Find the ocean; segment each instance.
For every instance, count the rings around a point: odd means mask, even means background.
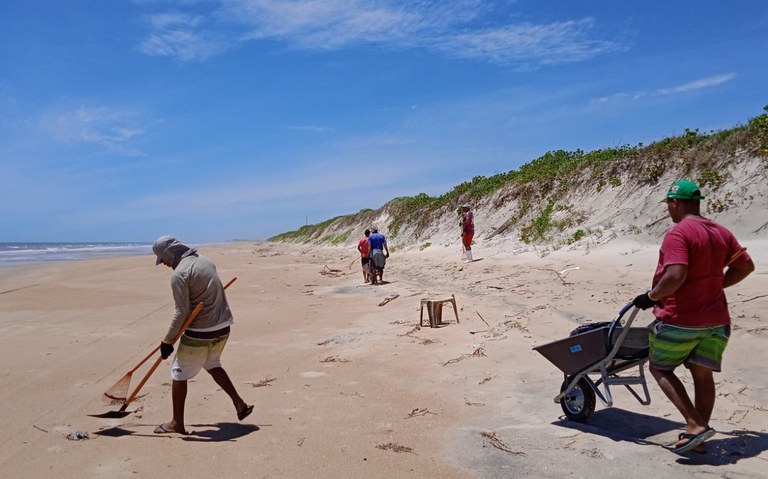
[[[112,256],[139,255],[150,255],[152,251],[152,243],[0,243],[0,268],[5,267],[36,263],[51,262],[74,261]]]

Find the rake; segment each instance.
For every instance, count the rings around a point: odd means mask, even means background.
[[[112,411],[98,415],[91,415],[92,417],[111,418],[120,418],[126,416],[131,413],[126,411],[129,404],[137,397],[139,392],[162,361],[162,357],[158,357],[130,396],[128,395],[132,374],[154,355],[160,350],[159,344],[133,368],[129,371],[109,389],[103,393],[102,399],[111,405],[122,404],[118,411]],[[203,306],[201,301],[190,314],[176,335],[172,343],[175,344],[187,328],[199,313]],[[223,287],[226,289],[238,278],[236,276]]]

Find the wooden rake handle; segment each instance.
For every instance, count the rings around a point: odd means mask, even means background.
[[[163,360],[161,355],[150,368],[130,396],[126,400],[121,407],[120,412],[125,411],[130,403],[135,399],[141,389]],[[190,314],[182,327],[174,339],[173,343],[175,343],[189,324],[194,320],[201,310],[204,304],[201,301]],[[159,346],[155,349],[158,350]]]
[[[141,367],[146,361],[150,359],[153,355],[159,351],[160,347],[159,344],[133,368],[126,374],[131,374]],[[174,342],[178,339],[191,322],[189,317],[182,327],[179,334]],[[224,287],[225,290],[233,283],[237,280],[237,277],[233,277]]]
[[[157,358],[157,359],[142,379],[133,392],[126,400],[121,407],[120,412],[125,411],[130,403],[135,399],[139,392],[163,360],[162,356]],[[187,328],[203,308],[204,304],[200,301],[190,314],[176,335],[172,343],[175,344]],[[134,368],[134,371],[159,350],[160,346],[158,345],[148,356],[143,359],[141,363]],[[234,276],[224,287],[225,291],[238,278]]]

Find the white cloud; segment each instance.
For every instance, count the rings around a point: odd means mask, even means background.
[[[594,19],[586,18],[538,24],[528,23],[498,23],[497,4],[481,0],[388,0],[221,0],[219,6],[202,15],[199,7],[196,15],[174,12],[150,17],[151,34],[141,47],[147,54],[173,56],[184,60],[203,59],[221,52],[236,39],[243,41],[276,40],[294,48],[316,50],[335,50],[362,44],[373,44],[392,49],[420,49],[436,51],[449,56],[503,64],[514,63],[525,67],[579,61],[621,49],[621,45],[611,41],[593,38],[596,28]]]
[[[332,131],[332,128],[323,126],[311,125],[298,125],[296,126],[292,126],[288,128],[292,130],[305,131],[319,133],[325,132]]]
[[[728,73],[704,78],[685,83],[681,85],[653,90],[649,90],[632,92],[622,92],[591,100],[591,103],[615,103],[627,100],[637,100],[645,97],[654,96],[664,96],[685,93],[697,90],[714,87],[725,83],[736,77],[736,73]]]
[[[38,119],[38,125],[42,131],[55,140],[64,143],[83,143],[96,144],[127,155],[140,155],[140,152],[128,146],[129,141],[145,133],[144,129],[138,127],[139,121],[135,119],[132,113],[125,111],[120,111],[104,107],[93,107],[81,106],[70,110],[47,112]]]
[[[459,57],[483,59],[498,63],[521,63],[554,64],[581,61],[602,54],[620,49],[620,45],[607,41],[589,39],[589,32],[594,26],[594,20],[588,18],[577,21],[558,22],[540,25],[527,24],[506,26],[499,28],[473,32],[462,33],[452,36],[447,34],[438,40],[441,50]]]
[[[669,88],[659,89],[657,93],[664,95],[687,92],[716,86],[728,82],[737,76],[733,73],[728,73],[700,79],[677,86]]]
[[[185,60],[199,60],[208,58],[217,54],[226,49],[226,44],[221,40],[214,38],[211,32],[205,29],[206,18],[200,15],[194,15],[175,12],[147,16],[147,22],[152,32],[140,45],[141,51],[152,56],[164,56],[175,57]]]

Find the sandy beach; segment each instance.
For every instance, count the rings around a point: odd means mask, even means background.
[[[243,398],[257,408],[241,423],[227,397],[204,372],[191,382],[187,402],[187,435],[153,434],[153,428],[171,417],[169,361],[163,362],[128,409],[134,412],[121,420],[89,417],[119,408],[102,403],[101,395],[158,344],[173,311],[166,267],[155,267],[153,256],[134,256],[0,269],[0,333],[2,337],[0,470],[3,477],[252,477],[392,478],[399,477],[483,478],[690,477],[706,474],[731,478],[764,478],[768,457],[768,383],[765,378],[768,298],[768,243],[744,240],[758,268],[751,277],[727,291],[734,327],[721,374],[716,375],[718,392],[712,425],[719,433],[707,443],[709,453],[678,456],[665,449],[683,428],[680,416],[647,375],[652,403],[644,407],[624,388],[613,386],[614,406],[608,409],[600,403],[588,423],[569,422],[554,399],[564,374],[532,348],[565,337],[580,324],[611,320],[626,303],[650,285],[659,245],[620,238],[605,245],[539,255],[533,252],[514,254],[477,245],[474,263],[463,264],[458,249],[435,245],[422,251],[399,250],[395,241],[382,286],[364,285],[356,250],[244,242],[199,249],[217,263],[223,281],[238,277],[227,293],[236,320],[223,362]],[[443,310],[444,327],[419,327],[421,298],[445,299],[455,295],[459,323],[449,305]],[[647,325],[651,313],[641,312],[634,325]],[[87,433],[89,439],[67,440],[68,434]],[[140,368],[133,376],[134,387],[146,371]]]

